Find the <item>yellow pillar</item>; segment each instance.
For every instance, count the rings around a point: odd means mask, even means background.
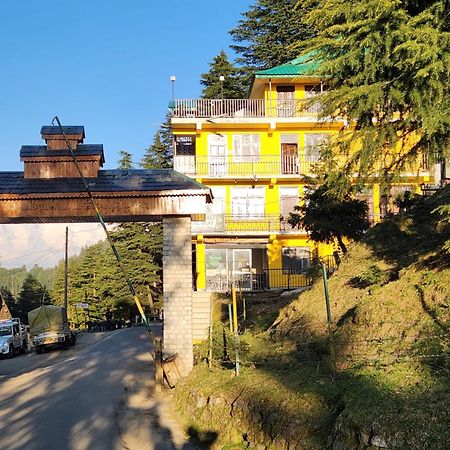
[[[379,223],[380,221],[380,185],[376,183],[373,186],[373,203],[374,223]]]
[[[197,290],[202,290],[206,289],[206,278],[205,255],[205,245],[203,241],[203,235],[197,235],[196,246],[196,259],[197,285],[196,283]]]

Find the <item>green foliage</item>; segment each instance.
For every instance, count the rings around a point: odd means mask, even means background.
[[[14,312],[23,322],[28,323],[27,313],[43,304],[47,304],[52,303],[50,295],[46,287],[41,284],[32,274],[28,274],[23,283],[22,288],[19,294],[14,308]]]
[[[89,303],[89,319],[96,321],[103,321],[107,310],[113,311],[113,319],[133,318],[137,311],[126,283],[108,243],[104,241],[83,250],[80,255],[69,259],[68,281],[69,295],[69,309],[72,319],[75,323],[84,321],[83,312],[74,308],[76,303]],[[162,255],[162,228],[160,224],[148,223],[125,223],[118,226],[111,234],[116,247],[133,285],[145,308],[149,312],[161,301]],[[52,291],[56,304],[62,304],[64,288],[64,266],[61,262],[57,269],[57,277]]]
[[[345,116],[348,127],[343,127],[338,137],[334,142],[334,155],[345,156],[345,163],[334,172],[335,183],[342,179],[342,174],[360,173],[360,177],[378,174],[385,175],[416,167],[424,154],[432,161],[438,161],[448,155],[450,140],[450,105],[449,96],[450,54],[449,5],[447,0],[432,0],[421,2],[413,0],[370,0],[363,2],[356,0],[308,0],[305,7],[312,8],[306,19],[307,23],[316,30],[317,36],[305,43],[299,40],[297,47],[310,53],[321,65],[320,74],[328,79],[330,90],[322,96],[323,116]]]
[[[156,133],[152,144],[146,151],[142,160],[141,161],[140,166],[145,169],[166,168],[172,168],[172,148],[168,148],[163,142],[161,136],[161,132],[159,129]]]
[[[132,154],[126,151],[122,150],[120,152],[121,159],[118,162],[118,168],[121,169],[133,169]]]
[[[307,8],[297,0],[258,0],[248,10],[242,14],[243,17],[238,24],[230,33],[235,44],[230,47],[240,56],[236,60],[247,74],[259,69],[270,68],[284,63],[298,56],[298,50],[293,48],[292,44],[313,37],[313,29],[303,21]]]
[[[326,185],[322,185],[316,189],[308,192],[305,196],[305,201],[303,205],[295,207],[295,212],[290,213],[288,221],[291,226],[305,229],[313,241],[330,243],[336,239],[343,253],[348,252],[342,238],[356,239],[360,238],[369,227],[368,212],[367,202],[353,198],[350,194],[346,194],[341,198],[329,191]]]
[[[237,69],[229,62],[228,57],[223,49],[217,56],[215,56],[210,64],[209,72],[202,74],[200,82],[204,87],[202,93],[202,98],[209,99],[218,99],[223,98],[230,99],[243,97],[245,93],[245,87],[241,85]],[[220,81],[220,76],[224,76],[224,81]]]
[[[400,211],[404,211],[404,212],[408,211],[420,202],[423,197],[410,191],[406,191],[401,193],[394,199],[394,204],[398,207]]]
[[[360,274],[350,280],[349,284],[354,287],[362,288],[366,288],[370,286],[377,285],[381,285],[385,283],[389,280],[390,276],[390,272],[385,270],[380,269],[377,264],[372,264],[364,271]]]

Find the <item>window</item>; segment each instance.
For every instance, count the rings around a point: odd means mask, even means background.
[[[276,86],[277,96],[277,113],[278,117],[295,117],[295,86]]]
[[[305,151],[305,156],[311,161],[318,161],[320,157],[321,151],[321,146],[327,143],[327,142],[331,135],[320,133],[304,133]]]
[[[260,157],[260,138],[259,134],[244,134],[240,135],[233,135],[233,162],[255,162],[259,161]]]
[[[283,273],[297,272],[306,270],[310,264],[310,247],[282,247],[282,267]]]
[[[250,219],[259,219],[264,217],[265,208],[264,187],[257,187],[253,188],[231,188],[231,204],[233,219],[235,220]]]
[[[174,170],[178,171],[185,174],[191,175],[195,175],[195,136],[191,135],[175,135],[174,140],[175,145],[174,164]]]
[[[314,98],[326,91],[326,87],[322,84],[318,83],[320,84],[314,85],[305,85],[305,99],[309,100]],[[305,111],[315,115],[321,112],[322,108],[320,101],[318,100],[312,102],[308,102],[308,105]]]
[[[206,249],[205,254],[205,261],[206,271],[221,272],[226,272],[228,264],[227,255],[227,249]]]
[[[195,155],[195,136],[189,135],[175,135],[175,145],[176,155],[183,156],[191,156]]]

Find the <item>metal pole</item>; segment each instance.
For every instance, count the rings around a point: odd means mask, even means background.
[[[235,333],[238,331],[238,326],[237,307],[236,290],[233,286],[232,291],[232,295],[233,315],[233,329]]]
[[[84,186],[89,199],[95,211],[97,217],[105,233],[108,242],[112,250],[121,271],[124,277],[129,290],[132,296],[149,333],[153,340],[153,336],[151,328],[142,306],[126,269],[117,250],[100,211],[84,176],[70,144],[63,129],[58,116],[55,116],[53,121],[56,121],[70,153]]]
[[[331,369],[333,377],[336,375],[336,358],[334,342],[334,338],[332,328],[332,321],[330,303],[329,296],[328,281],[326,267],[323,261],[321,264],[324,288],[327,316],[327,327],[328,335],[329,347],[331,362]]]
[[[238,376],[240,372],[240,367],[239,344],[238,327],[237,316],[237,309],[236,294],[236,290],[233,286],[232,290],[233,310],[234,335],[235,355],[235,370],[236,376]]]
[[[64,282],[64,307],[66,311],[67,314],[68,312],[68,228],[66,225],[65,234],[65,261]]]
[[[213,320],[214,302],[213,298],[211,298],[210,303],[210,317],[209,338],[209,343],[208,362],[208,366],[210,370],[212,368],[213,348]]]

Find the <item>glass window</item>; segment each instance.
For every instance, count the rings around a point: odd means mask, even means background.
[[[241,135],[233,135],[233,161],[238,162],[254,162],[259,161],[260,157],[260,138],[259,134],[243,134]]]
[[[253,188],[231,188],[231,204],[233,220],[252,219],[259,219],[264,217],[265,208],[264,187],[257,187]]]
[[[310,264],[310,247],[282,247],[282,267],[283,273],[286,273],[306,270]]]
[[[329,134],[317,133],[304,133],[305,149],[305,156],[311,160],[318,161],[320,157],[321,146],[326,143],[330,136]]]
[[[206,249],[205,254],[205,261],[206,271],[221,272],[226,272],[227,268],[227,249]]]

